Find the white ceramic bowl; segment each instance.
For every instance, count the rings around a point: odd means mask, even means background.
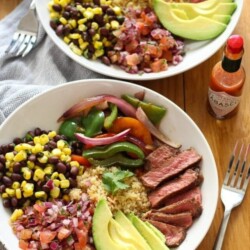
[[[126,82],[111,80],[99,79],[97,80],[85,80],[68,83],[53,88],[46,92],[36,96],[19,107],[16,111],[12,113],[0,127],[0,132],[1,144],[8,143],[15,137],[22,137],[28,131],[38,126],[44,129],[57,129],[59,125],[56,121],[62,113],[74,104],[84,98],[107,93],[119,96],[123,93],[133,94],[142,90],[146,91],[145,98],[152,102],[166,107],[168,110],[167,114],[162,121],[160,125],[161,130],[169,135],[171,139],[182,144],[183,149],[190,147],[194,147],[201,154],[203,158],[201,167],[204,178],[202,186],[203,205],[204,209],[202,215],[195,222],[189,230],[186,239],[177,250],[193,250],[198,246],[206,234],[213,219],[216,208],[218,195],[218,182],[216,166],[211,150],[205,138],[200,130],[184,111],[172,102],[163,96],[151,90],[138,85]],[[10,214],[2,205],[0,200],[1,227],[0,225],[0,239],[6,246],[10,250],[17,249],[18,241],[12,232],[8,222]]]
[[[235,28],[239,20],[242,11],[243,5],[243,0],[235,0],[238,6],[232,17],[231,21],[228,26],[226,30],[219,36],[215,39],[201,42],[189,41],[184,42],[186,46],[185,48],[186,54],[183,61],[176,66],[170,66],[168,70],[156,73],[146,73],[141,75],[137,74],[129,74],[115,66],[107,66],[98,61],[88,60],[86,58],[77,55],[72,52],[68,45],[67,45],[55,34],[54,30],[50,27],[49,22],[50,21],[49,14],[47,6],[50,0],[36,0],[36,7],[39,18],[45,30],[55,44],[67,55],[72,59],[81,65],[91,70],[110,77],[122,79],[133,80],[148,80],[159,79],[169,77],[186,71],[198,65],[206,60],[219,50],[224,44]]]

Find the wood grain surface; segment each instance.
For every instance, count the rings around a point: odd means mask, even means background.
[[[156,91],[167,97],[173,101],[187,113],[196,123],[204,134],[213,152],[217,166],[219,179],[220,188],[228,164],[229,158],[236,140],[240,139],[246,143],[250,143],[250,100],[249,96],[250,90],[250,31],[250,21],[248,11],[250,8],[250,0],[245,0],[243,11],[239,22],[233,33],[242,35],[245,40],[245,53],[242,62],[245,68],[246,74],[246,80],[242,97],[239,111],[236,116],[226,120],[220,121],[215,119],[208,114],[206,106],[209,79],[211,70],[215,63],[221,59],[222,55],[222,48],[206,61],[198,66],[180,75],[160,80],[141,82],[137,83]],[[225,238],[224,244],[222,250],[246,250],[250,249],[250,189],[246,194],[244,202],[232,212]],[[211,226],[204,239],[197,250],[212,250],[213,246],[223,215],[223,206],[219,198],[216,214]],[[7,15],[22,0],[0,0],[0,19]]]

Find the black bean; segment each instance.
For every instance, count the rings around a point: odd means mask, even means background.
[[[2,179],[3,184],[7,185],[5,186],[7,187],[11,187],[13,182],[12,181],[8,176],[4,176]]]
[[[70,173],[72,177],[76,177],[77,176],[79,172],[79,168],[75,166],[73,166],[70,171]]]
[[[96,30],[92,28],[91,27],[88,31],[89,35],[93,37],[96,33]]]
[[[61,173],[65,173],[67,168],[65,164],[61,162],[58,162],[56,166],[58,172]]]
[[[6,160],[3,154],[1,154],[0,157],[0,162],[4,164],[5,164]]]
[[[119,24],[122,24],[124,22],[125,18],[124,16],[117,16],[117,22],[118,20]]]
[[[0,164],[0,171],[3,172],[5,168],[5,163],[4,165],[1,161]]]
[[[94,53],[95,52],[95,48],[94,48],[93,44],[89,44],[87,48],[89,49],[87,50],[91,53]]]
[[[3,199],[3,206],[6,208],[10,208],[11,207],[11,203],[9,199]]]
[[[72,8],[70,12],[70,14],[71,18],[76,19],[78,18],[78,10],[74,8]]]
[[[48,160],[49,163],[53,164],[57,164],[59,162],[59,158],[56,156],[51,156]]]
[[[56,32],[56,34],[59,36],[63,36],[63,29],[64,27],[61,23],[58,27],[57,25]]]
[[[38,126],[37,129],[36,127],[34,131],[35,135],[36,136],[40,136],[41,135],[41,131],[42,131]]]
[[[109,6],[107,5],[103,5],[101,6],[103,13],[107,13],[106,12],[109,8]]]
[[[64,11],[70,12],[72,8],[70,5],[67,5],[64,9],[66,10]]]
[[[107,65],[109,66],[111,64],[110,60],[107,56],[103,56],[102,58],[102,62]]]
[[[18,202],[17,198],[13,197],[11,199],[11,203],[12,207],[17,207],[18,203]]]
[[[0,187],[0,193],[4,193],[6,188],[6,187],[3,183]]]
[[[56,20],[50,20],[50,25],[53,30],[56,30],[58,25]]]
[[[55,142],[56,142],[60,140],[61,138],[61,136],[60,135],[56,135],[56,137],[55,135],[53,139],[54,141]]]
[[[16,173],[20,173],[21,172],[22,164],[19,162],[15,162],[13,166],[13,172]]]
[[[22,181],[23,177],[21,174],[16,173],[12,173],[11,175],[11,179],[14,181],[20,181],[18,182]]]
[[[68,24],[67,23],[64,27],[63,32],[64,36],[67,36],[70,32],[70,25]]]
[[[28,144],[34,146],[35,145],[34,141],[29,141]]]
[[[38,157],[39,157],[39,158],[44,156],[44,153],[43,152],[39,152],[35,155]]]
[[[104,27],[102,27],[98,30],[100,31],[100,35],[104,37],[107,37],[109,33],[108,29]]]
[[[49,147],[52,149],[56,148],[57,147],[57,143],[56,142],[51,140],[51,141],[48,142]]]
[[[72,188],[78,187],[77,186],[77,181],[74,179],[70,177],[69,180],[71,189]]]
[[[70,193],[70,189],[66,188],[62,190],[63,194],[69,194]]]
[[[68,20],[70,17],[70,12],[66,11],[65,10],[62,14],[63,17]]]
[[[17,137],[13,139],[13,143],[16,145],[22,143],[23,141],[21,138]]]
[[[62,6],[59,4],[53,4],[52,7],[56,12],[61,12],[62,10]]]
[[[3,172],[0,172],[0,181],[1,181],[4,175]]]
[[[111,16],[115,16],[115,13],[113,9],[112,8],[108,8],[106,11],[106,15],[107,14]]]
[[[43,185],[42,188],[43,191],[47,193],[51,192],[50,191],[50,189],[47,185]]]
[[[10,143],[9,145],[8,143],[8,151],[10,152],[14,150],[15,146],[15,144],[14,143]]]
[[[98,14],[94,16],[93,20],[99,24],[99,26],[103,26],[105,24],[104,21],[103,15]]]

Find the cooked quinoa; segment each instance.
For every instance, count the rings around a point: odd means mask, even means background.
[[[136,176],[128,177],[125,181],[130,187],[124,190],[119,190],[113,195],[108,193],[104,188],[102,181],[102,174],[108,169],[102,167],[98,167],[94,168],[90,168],[85,171],[82,176],[77,177],[78,188],[73,189],[70,193],[70,199],[78,199],[83,191],[88,194],[90,199],[97,203],[100,198],[105,198],[108,202],[112,212],[119,210],[121,210],[125,213],[134,213],[138,215],[141,215],[149,210],[150,204],[148,200],[146,190],[145,188]],[[108,170],[114,172],[119,169],[115,167],[113,167]]]

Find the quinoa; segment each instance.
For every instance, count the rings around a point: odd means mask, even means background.
[[[121,209],[125,214],[133,213],[139,216],[148,211],[150,207],[150,204],[147,197],[147,193],[145,188],[143,185],[135,175],[127,178],[124,182],[129,185],[129,188],[122,190],[118,190],[114,195],[110,194],[106,191],[102,182],[102,174],[108,169],[103,167],[88,168],[82,175],[77,177],[78,188],[73,189],[70,193],[70,198],[74,200],[79,198],[82,192],[87,193],[90,199],[96,204],[101,198],[105,198],[108,202],[109,206],[113,213]],[[108,170],[114,172],[119,169],[115,167],[113,167]]]

